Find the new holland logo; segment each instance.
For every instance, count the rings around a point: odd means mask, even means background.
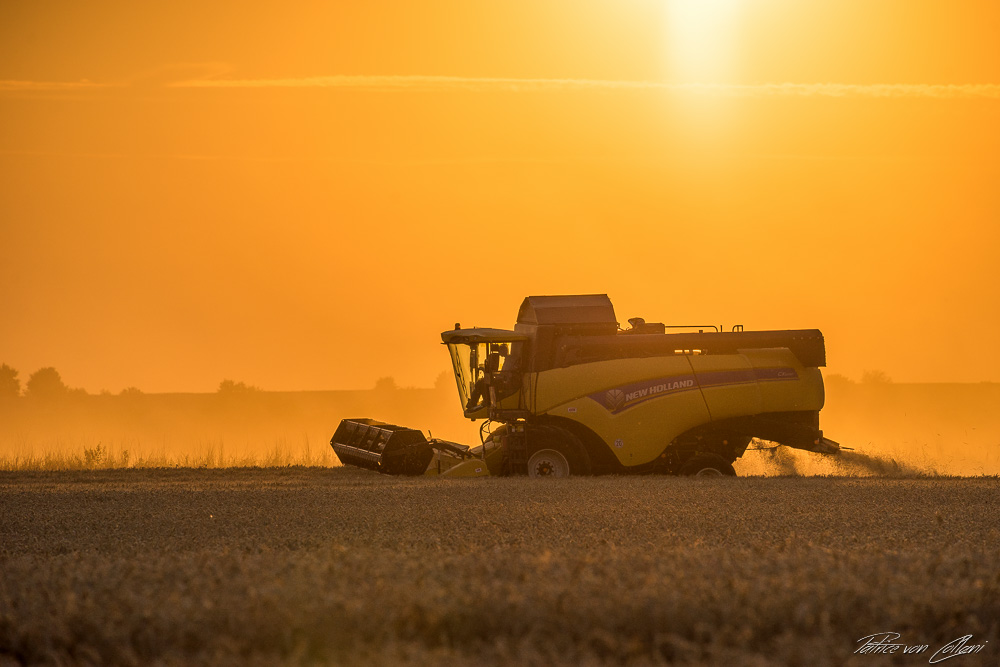
[[[620,389],[615,388],[607,391],[605,396],[607,408],[613,412],[620,410],[623,406],[625,402],[625,393]]]
[[[695,389],[697,385],[693,376],[676,376],[671,378],[661,378],[617,387],[589,396],[613,414],[629,409],[645,401],[667,394]]]
[[[638,389],[625,395],[626,401],[630,402],[648,397],[652,397],[661,393],[685,389],[693,388],[695,384],[693,379],[661,382],[655,385]]]

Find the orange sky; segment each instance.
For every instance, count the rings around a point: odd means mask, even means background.
[[[158,3],[8,1],[0,6],[0,360],[20,370],[22,379],[41,366],[56,365],[68,384],[90,390],[209,391],[226,377],[277,390],[366,387],[388,374],[404,385],[429,386],[449,362],[437,335],[455,323],[509,327],[526,294],[608,292],[620,316],[675,322],[743,323],[747,328],[821,327],[828,338],[829,371],[859,377],[865,369],[881,369],[898,381],[1000,381],[1000,268],[1000,3],[924,0],[714,0],[571,2]]]

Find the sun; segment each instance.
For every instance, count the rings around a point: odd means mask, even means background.
[[[739,19],[746,0],[668,0],[668,48],[670,68],[675,79],[682,82],[705,83],[714,83],[728,81],[734,75],[737,53],[735,41]]]

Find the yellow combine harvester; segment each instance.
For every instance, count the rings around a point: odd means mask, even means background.
[[[621,331],[608,295],[528,296],[522,303],[514,330],[457,327],[441,335],[449,351],[465,417],[496,426],[478,447],[424,437],[420,431],[368,419],[343,419],[330,443],[342,462],[391,474],[469,476],[492,475],[567,476],[581,474],[625,474],[736,475],[732,463],[744,453],[753,437],[828,455],[841,451],[838,444],[824,437],[819,427],[819,412],[825,402],[821,367],[825,365],[825,344],[820,330],[744,331],[739,325],[727,333],[715,327],[701,327],[697,332],[667,333],[668,326],[633,317],[629,328]]]

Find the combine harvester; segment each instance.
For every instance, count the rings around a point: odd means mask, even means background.
[[[608,295],[530,296],[522,302],[514,330],[457,327],[441,335],[449,351],[465,417],[496,426],[476,448],[438,439],[426,439],[420,431],[368,419],[344,419],[330,442],[341,462],[389,474],[462,476],[517,475],[562,477],[593,474],[665,474],[711,476],[736,475],[732,463],[743,454],[754,437],[821,454],[838,454],[840,445],[824,437],[819,427],[819,412],[825,402],[821,367],[826,365],[824,340],[820,330],[744,331],[741,325],[726,333],[713,325],[691,333],[666,333],[668,326],[633,317],[629,328],[621,331]]]

